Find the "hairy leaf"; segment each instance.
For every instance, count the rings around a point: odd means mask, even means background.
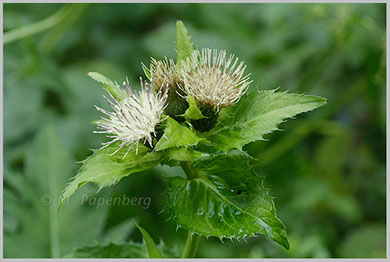
[[[121,100],[123,99],[119,89],[118,85],[111,80],[107,77],[99,73],[95,72],[89,72],[88,75],[89,76],[96,81],[102,84],[103,86],[111,95],[119,100]]]
[[[119,143],[114,143],[107,147],[99,150],[94,150],[94,153],[90,157],[83,161],[83,165],[76,176],[74,178],[67,186],[61,196],[61,204],[68,198],[78,189],[85,184],[89,182],[95,183],[99,186],[99,190],[104,187],[118,183],[122,178],[136,172],[147,170],[161,162],[161,154],[154,152],[150,152],[153,151],[140,143],[137,154],[135,146],[130,151],[126,157],[122,159],[127,150],[125,147],[115,154],[111,155],[119,146]]]
[[[292,117],[303,112],[310,111],[326,104],[327,100],[321,97],[296,94],[289,94],[286,92],[276,92],[271,90],[261,91],[255,90],[248,95],[243,96],[237,104],[221,111],[217,125],[206,135],[208,141],[219,150],[226,151],[232,148],[241,149],[245,144],[262,139],[263,135],[271,132],[277,129],[277,125],[281,123],[284,119]]]
[[[193,51],[194,51],[193,44],[187,30],[184,25],[182,21],[178,20],[176,24],[176,32],[177,40],[176,38],[177,48],[177,55],[178,53],[177,60],[177,64],[180,68],[181,60],[185,59],[190,56]]]
[[[169,117],[168,116],[166,128],[162,137],[156,145],[155,150],[158,151],[173,147],[189,146],[193,146],[203,139],[200,138],[192,131],[187,127],[178,123],[177,121]]]
[[[148,252],[150,258],[161,258],[163,257],[157,247],[154,241],[147,231],[137,224],[136,224],[138,228],[141,232],[145,242],[147,246]]]
[[[262,186],[261,178],[254,173],[253,167],[250,163],[251,157],[241,151],[235,150],[226,154],[222,153],[196,160],[194,166],[197,177],[191,180],[178,177],[169,178],[170,186],[168,190],[167,208],[179,225],[188,229],[192,232],[208,236],[215,236],[219,238],[228,238],[235,239],[248,237],[260,233],[282,245],[288,250],[289,246],[284,225],[276,216],[275,206],[267,191]]]

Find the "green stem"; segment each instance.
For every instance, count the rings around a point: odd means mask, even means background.
[[[196,171],[193,167],[191,162],[189,161],[181,161],[180,163],[182,168],[186,174],[187,178],[188,179],[190,180],[196,178],[198,175]]]
[[[71,14],[73,5],[67,5],[58,11],[45,19],[32,24],[27,25],[4,33],[3,38],[3,45],[5,45],[18,40],[44,31],[54,26],[61,21]]]
[[[199,243],[200,237],[201,236],[197,234],[193,235],[192,236],[191,232],[188,232],[187,240],[182,254],[181,257],[182,258],[193,258],[195,255],[197,251]]]

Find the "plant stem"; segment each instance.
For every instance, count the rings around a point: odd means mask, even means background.
[[[193,235],[189,231],[188,234],[186,242],[181,258],[193,258],[195,255],[197,251],[199,243],[200,237],[201,236],[197,234]]]
[[[58,11],[52,15],[43,20],[12,30],[4,33],[3,38],[3,46],[10,43],[32,35],[37,34],[46,30],[54,26],[64,19],[69,15],[71,15],[72,8],[75,7],[72,5],[66,5]]]
[[[186,174],[187,178],[188,179],[190,180],[196,178],[198,176],[196,170],[192,167],[192,163],[189,161],[181,161],[180,163],[182,168]]]

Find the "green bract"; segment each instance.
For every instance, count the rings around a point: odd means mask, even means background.
[[[256,88],[248,94],[243,95],[237,103],[221,109],[217,115],[217,125],[209,131],[200,133],[192,121],[206,118],[202,114],[198,103],[193,96],[185,96],[189,106],[185,113],[177,116],[186,119],[181,124],[170,116],[156,127],[157,132],[152,147],[147,147],[140,140],[138,151],[134,148],[122,159],[128,148],[123,148],[113,155],[111,154],[120,146],[116,142],[102,149],[94,150],[92,155],[84,161],[77,175],[67,186],[61,197],[62,203],[85,183],[92,182],[98,185],[99,189],[118,183],[120,179],[133,173],[147,170],[158,164],[183,167],[188,177],[169,177],[168,182],[166,209],[179,226],[188,229],[191,233],[221,238],[239,239],[261,234],[289,249],[285,225],[276,217],[276,208],[268,192],[262,185],[262,179],[253,170],[252,157],[241,150],[244,145],[257,140],[262,140],[264,135],[278,129],[277,126],[286,119],[325,105],[327,100],[321,97],[266,90]],[[190,56],[194,49],[189,35],[182,22],[177,21],[177,65],[180,66],[180,61]],[[106,77],[97,73],[88,73],[92,78],[102,84],[114,97],[121,98],[117,85]],[[151,258],[161,256],[150,236],[141,227]],[[121,246],[109,245],[104,247],[94,247],[100,252],[106,248],[122,250]],[[145,247],[130,247],[138,252]],[[147,74],[148,69],[144,68]]]

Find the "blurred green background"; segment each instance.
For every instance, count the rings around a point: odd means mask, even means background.
[[[100,115],[93,105],[107,107],[103,89],[86,74],[90,71],[100,72],[121,83],[127,76],[136,87],[142,74],[141,62],[148,64],[151,58],[175,58],[175,24],[177,19],[183,20],[196,46],[225,49],[247,63],[247,70],[260,88],[285,90],[322,96],[328,98],[328,105],[280,125],[284,131],[267,135],[268,140],[250,144],[244,148],[258,160],[258,172],[266,177],[265,184],[274,196],[278,216],[286,226],[291,247],[288,251],[261,236],[238,242],[227,240],[223,243],[213,238],[201,240],[198,257],[227,258],[241,257],[256,258],[271,257],[294,258],[355,257],[385,257],[386,253],[386,51],[386,4],[66,4],[8,4],[4,5],[4,98],[4,257],[63,257],[78,247],[105,240],[142,242],[141,235],[129,218],[135,218],[157,241],[162,240],[173,253],[183,248],[186,232],[175,225],[162,210],[164,206],[164,177],[180,174],[180,168],[158,167],[123,179],[118,185],[101,191],[97,196],[151,197],[150,209],[142,206],[104,206],[88,205],[66,206],[57,214],[57,203],[42,204],[42,196],[47,194],[54,199],[81,165],[76,163],[91,154],[90,148],[98,148],[105,137],[91,133],[96,127],[90,123]],[[78,204],[84,193],[95,197],[97,186],[82,188],[71,200]]]

